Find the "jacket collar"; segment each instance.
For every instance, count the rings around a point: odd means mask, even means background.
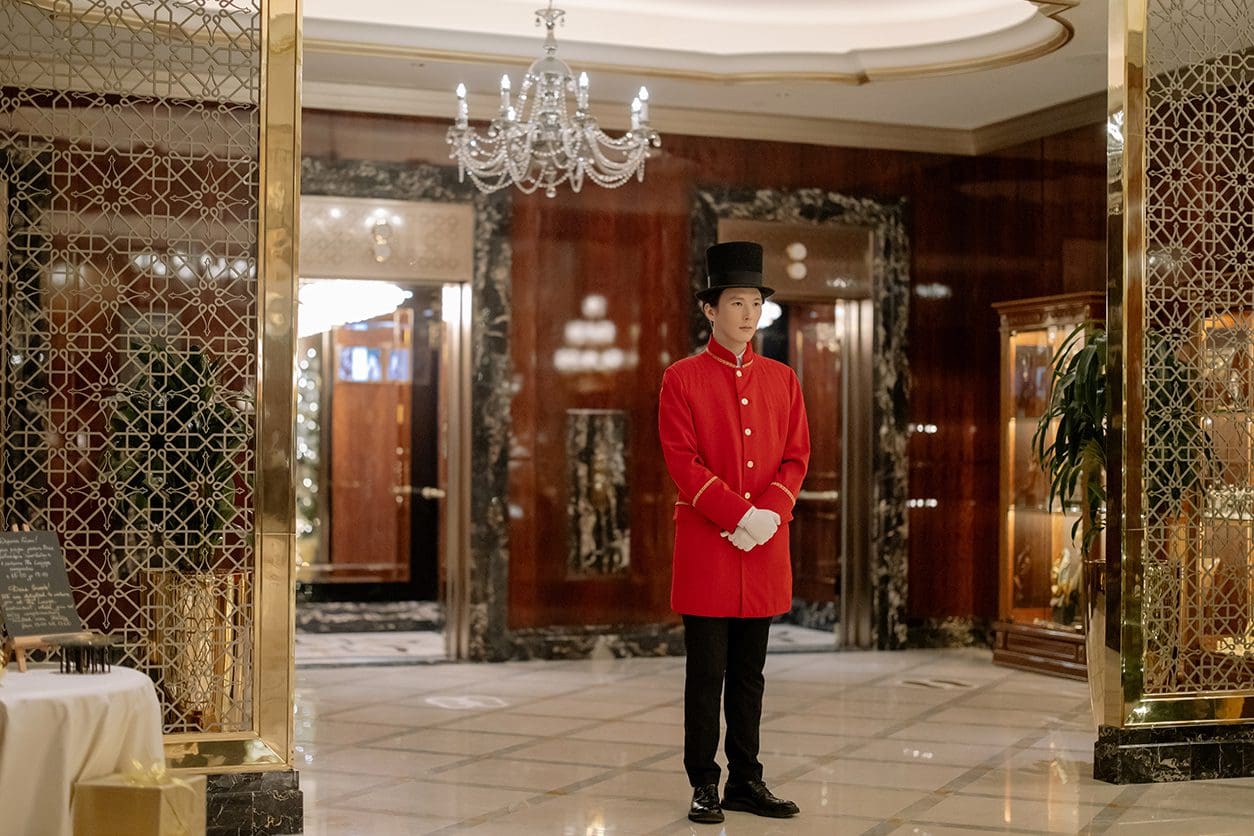
[[[706,351],[707,355],[721,364],[735,368],[737,364],[736,356],[711,336],[708,342]],[[748,343],[746,347],[740,363],[740,367],[749,367],[754,358],[752,343]]]

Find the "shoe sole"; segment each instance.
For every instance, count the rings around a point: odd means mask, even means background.
[[[725,800],[720,803],[724,810],[729,810],[749,813],[763,817],[776,818],[789,818],[797,815],[801,811],[781,812],[771,812],[763,810],[751,804]]]
[[[720,814],[716,817],[713,815],[699,815],[689,814],[688,819],[694,823],[711,824],[717,824],[725,822],[725,817]]]

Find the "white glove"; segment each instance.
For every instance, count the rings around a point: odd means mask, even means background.
[[[776,533],[781,523],[781,518],[777,513],[768,509],[760,509],[756,507],[751,507],[740,521],[738,529],[743,528],[753,539],[756,545],[762,545],[769,541]]]
[[[757,545],[756,541],[752,537],[743,526],[738,526],[734,532],[721,532],[722,536],[728,538],[732,544],[743,551],[749,551]]]

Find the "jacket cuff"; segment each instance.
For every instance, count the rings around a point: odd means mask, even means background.
[[[793,508],[795,504],[795,497],[790,489],[778,482],[772,482],[755,500],[754,504],[758,507],[774,511],[781,517],[781,524],[789,522],[793,519]]]
[[[718,479],[703,492],[699,492],[694,500],[693,505],[700,513],[720,527],[722,531],[733,532],[749,509],[753,507],[751,503],[734,492]]]

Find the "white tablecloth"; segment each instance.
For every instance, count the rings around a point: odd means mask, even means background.
[[[107,674],[61,674],[56,666],[35,666],[20,674],[12,664],[0,683],[0,836],[72,836],[71,795],[74,782],[129,770],[134,759],[145,765],[164,761],[160,708],[152,681],[135,670],[115,667]]]

